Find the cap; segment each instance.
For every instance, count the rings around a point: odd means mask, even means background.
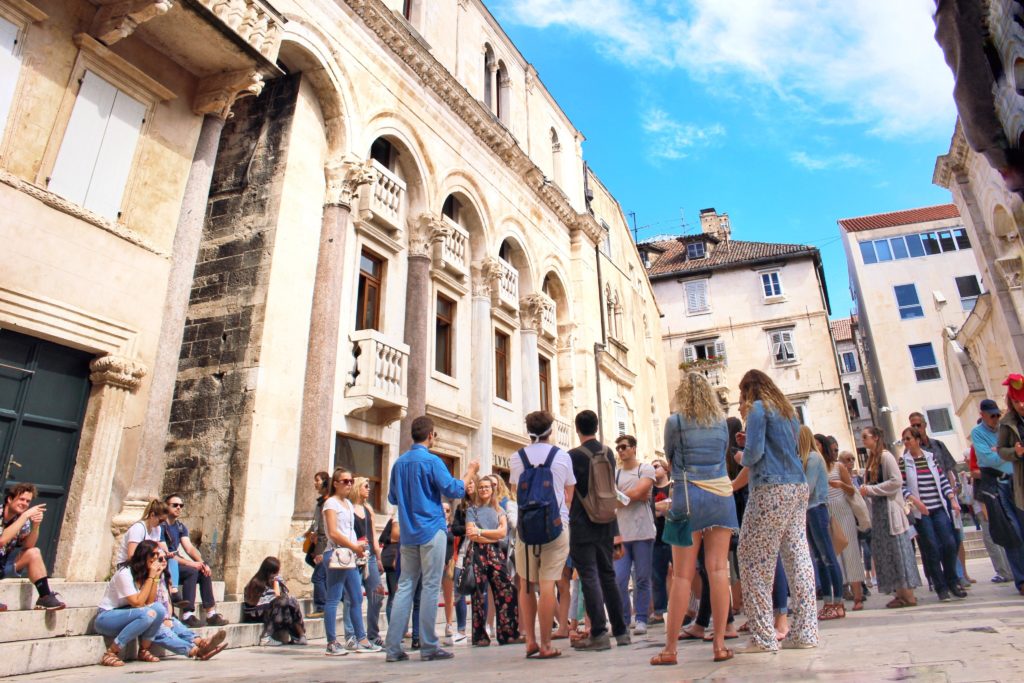
[[[980,412],[992,415],[1001,415],[1001,410],[995,401],[991,399],[983,399],[980,403]]]
[[[1002,384],[1008,387],[1007,394],[1010,399],[1024,402],[1024,375],[1017,373],[1009,374]]]

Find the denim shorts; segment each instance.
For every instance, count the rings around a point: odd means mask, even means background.
[[[694,533],[714,527],[721,527],[730,529],[735,531],[739,528],[734,497],[717,495],[688,482],[690,528]],[[672,510],[686,512],[686,493],[682,490],[683,482],[674,482],[672,492]]]

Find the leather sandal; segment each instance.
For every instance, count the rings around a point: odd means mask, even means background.
[[[667,665],[674,665],[678,664],[677,655],[676,653],[661,652],[650,659],[650,664],[654,666]]]
[[[103,654],[100,664],[104,666],[117,667],[124,666],[125,662],[119,657],[120,649],[116,644],[112,644]]]
[[[853,607],[852,606],[852,611],[860,611],[864,609],[864,607],[863,600],[859,601],[855,601]]]
[[[140,648],[138,651],[137,660],[150,663],[157,663],[162,660],[151,653],[148,649],[144,649]]]
[[[732,650],[728,648],[724,648],[720,649],[714,649],[714,653],[713,662],[720,662],[729,660],[733,658],[734,654]]]

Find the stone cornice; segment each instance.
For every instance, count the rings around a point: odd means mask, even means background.
[[[949,189],[955,176],[966,172],[966,166],[969,149],[961,124],[958,119],[951,141],[949,153],[937,157],[932,181],[935,185]]]
[[[388,48],[412,70],[441,100],[445,102],[498,157],[531,188],[544,205],[548,207],[571,232],[582,230],[596,245],[599,241],[602,233],[591,215],[576,212],[561,189],[546,180],[543,173],[524,151],[509,130],[478,102],[438,60],[424,48],[411,30],[380,0],[343,0],[346,4]],[[595,231],[589,223],[593,222],[599,230]]]
[[[141,363],[124,357],[113,355],[107,355],[94,359],[90,364],[90,380],[93,384],[102,385],[109,385],[127,390],[133,393],[141,386],[142,379],[147,373],[146,367]]]

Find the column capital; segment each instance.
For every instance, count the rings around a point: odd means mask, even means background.
[[[248,96],[258,96],[264,87],[263,76],[259,71],[243,69],[243,70],[218,74],[201,79],[193,104],[193,111],[200,115],[215,115],[226,120],[232,116],[231,109],[238,98]]]
[[[452,233],[452,228],[443,222],[439,215],[429,212],[423,212],[411,222],[409,234],[409,256],[431,256],[433,244],[442,241]]]
[[[94,16],[90,32],[93,37],[108,46],[130,36],[141,23],[166,13],[173,7],[174,0],[105,0]]]
[[[522,329],[531,331],[542,332],[544,314],[553,309],[553,303],[550,298],[542,294],[535,293],[526,296],[520,299],[520,304],[519,308],[521,324]]]
[[[147,367],[141,363],[122,356],[106,355],[94,359],[90,364],[90,381],[96,385],[108,385],[127,390],[133,393],[140,387],[143,378],[147,373]]]
[[[350,206],[360,186],[375,182],[377,178],[377,173],[368,162],[352,159],[329,161],[325,166],[326,189],[324,204],[328,206]]]
[[[489,256],[476,263],[472,268],[472,290],[473,296],[485,297],[490,298],[493,292],[496,292],[499,285],[498,280],[500,279],[503,268],[501,264],[496,257]]]

